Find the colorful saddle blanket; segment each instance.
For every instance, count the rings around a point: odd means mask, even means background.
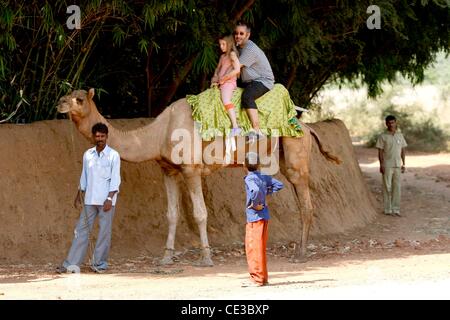
[[[258,108],[260,127],[261,131],[267,136],[276,137],[284,136],[293,137],[302,137],[303,133],[302,129],[296,117],[296,112],[293,101],[290,98],[288,90],[282,84],[275,84],[274,88],[256,100]],[[205,90],[197,95],[186,95],[187,102],[192,106],[192,116],[198,127],[203,140],[208,141],[213,139],[217,136],[229,136],[231,129],[231,122],[221,100],[220,89],[216,87]],[[244,135],[252,128],[246,112],[241,107],[241,100],[242,88],[238,88],[233,92],[232,102],[235,106],[238,123],[242,130],[242,135]]]

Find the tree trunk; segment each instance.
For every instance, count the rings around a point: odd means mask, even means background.
[[[206,90],[209,86],[209,79],[206,77],[208,76],[205,72],[202,76],[200,83],[200,91],[202,91]]]
[[[321,75],[319,79],[321,79],[320,80],[314,83],[310,90],[308,90],[309,94],[306,103],[308,103],[314,98],[317,93],[323,86],[330,77],[331,76],[331,72],[329,70],[325,70]]]
[[[237,11],[232,20],[234,24],[235,23],[238,22],[241,18],[244,13],[251,8],[251,7],[255,2],[255,0],[248,0],[239,11]]]
[[[179,86],[185,78],[192,68],[193,64],[195,60],[198,55],[198,53],[194,53],[189,57],[187,61],[181,69],[177,74],[168,88],[164,96],[160,101],[159,106],[160,111],[170,103],[175,95],[177,90]]]
[[[294,65],[290,71],[286,84],[286,88],[289,90],[293,83],[296,78],[297,68],[298,70],[298,65]]]
[[[147,113],[150,118],[152,115],[152,101],[153,81],[154,78],[153,75],[151,63],[151,59],[153,51],[153,47],[148,48],[147,61],[146,67],[147,87]]]

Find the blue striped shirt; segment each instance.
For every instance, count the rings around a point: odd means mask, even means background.
[[[270,90],[274,87],[274,76],[269,61],[264,53],[255,43],[250,40],[248,40],[244,47],[240,49],[239,60],[240,64],[244,66],[241,71],[241,78],[244,83],[253,81],[257,81],[262,83],[266,87]]]
[[[119,186],[121,182],[120,173],[120,157],[118,152],[106,145],[104,149],[98,154],[95,147],[89,149],[84,153],[83,160],[83,167],[80,179],[80,190],[85,191],[85,205],[103,205],[108,196],[108,193],[112,191],[119,191]],[[112,205],[115,205],[117,198],[117,192],[112,199]]]

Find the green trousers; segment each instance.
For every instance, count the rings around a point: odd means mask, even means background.
[[[384,210],[384,214],[400,213],[401,184],[400,175],[401,177],[401,168],[398,167],[394,168],[385,168],[385,172],[382,176],[383,186]]]

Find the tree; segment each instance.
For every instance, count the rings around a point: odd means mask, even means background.
[[[367,0],[354,2],[339,0],[300,1],[292,0],[243,0],[221,1],[216,0],[126,1],[80,1],[82,16],[82,30],[69,30],[65,27],[67,0],[23,2],[1,1],[0,14],[0,76],[1,114],[10,114],[21,99],[18,92],[23,89],[23,98],[32,103],[21,112],[29,121],[54,117],[56,100],[72,87],[97,87],[108,94],[101,94],[103,112],[113,117],[156,116],[171,102],[188,94],[198,93],[206,88],[219,56],[217,41],[219,35],[232,32],[234,23],[241,18],[252,25],[252,38],[266,53],[273,67],[276,80],[287,87],[297,105],[306,106],[325,83],[332,81],[344,82],[360,79],[368,85],[370,96],[378,95],[382,81],[393,81],[399,72],[415,83],[423,80],[423,71],[439,51],[449,52],[449,2],[444,0],[376,1],[380,11],[381,29],[367,28],[367,19],[372,15],[366,11],[372,3]]]
[[[129,8],[124,1],[113,1],[113,4],[102,5],[102,1],[83,1],[82,29],[68,29],[66,25],[68,1],[0,1],[0,93],[1,99],[0,114],[10,114],[14,107],[22,100],[29,102],[16,114],[14,118],[24,118],[29,121],[53,118],[56,112],[55,107],[59,97],[66,94],[68,90],[82,86],[88,83],[92,76],[86,66],[97,58],[93,54],[97,41],[105,30],[107,30],[129,13]]]
[[[265,6],[256,10],[261,16],[263,12],[278,12],[267,17],[268,22],[261,27],[259,41],[269,54],[278,80],[287,85],[291,93],[298,104],[306,106],[325,83],[330,80],[345,81],[353,81],[360,78],[369,87],[369,96],[374,96],[381,92],[380,85],[384,80],[393,81],[398,73],[406,76],[415,83],[422,81],[424,69],[431,63],[440,49],[449,52],[449,6],[439,1],[377,1],[381,14],[381,29],[368,29],[366,22],[370,15],[366,12],[372,1],[359,1],[353,5],[348,1],[314,1],[313,5],[305,1],[281,1],[284,5],[281,10],[275,11],[276,4],[272,2],[262,2]]]

